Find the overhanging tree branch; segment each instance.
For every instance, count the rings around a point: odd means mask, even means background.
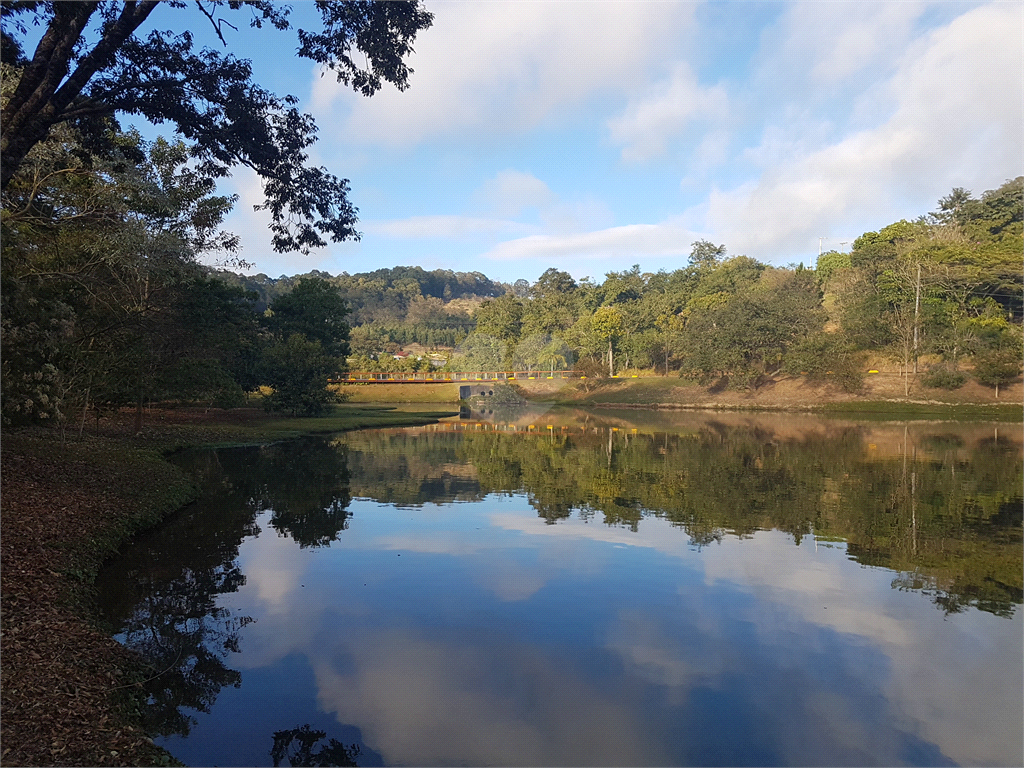
[[[191,34],[152,31],[144,40],[135,34],[162,0],[98,0],[94,2],[32,4],[0,2],[4,41],[5,63],[22,66],[21,79],[0,117],[2,162],[0,188],[5,191],[30,152],[57,124],[73,120],[100,145],[103,127],[83,125],[81,121],[120,113],[144,116],[153,123],[174,122],[179,133],[191,142],[191,152],[201,171],[211,178],[223,177],[237,164],[252,168],[263,178],[266,202],[259,207],[272,213],[272,242],[277,251],[305,250],[356,237],[356,208],[348,201],[348,181],[334,177],[325,168],[309,167],[306,148],[316,140],[313,119],[296,111],[293,96],[278,97],[253,83],[250,63],[210,49],[193,50]],[[298,30],[301,55],[335,70],[339,80],[367,96],[375,93],[385,80],[404,91],[411,71],[405,63],[417,32],[431,25],[433,17],[415,0],[396,2],[346,1],[316,3],[324,25],[321,33]],[[288,29],[287,12],[268,0],[211,0],[197,5],[224,41],[220,25],[212,17],[216,6],[237,10],[245,6],[254,11],[251,25],[259,29],[265,21],[280,29]],[[26,27],[14,18],[19,12],[32,12],[48,26],[30,62],[19,58]],[[98,43],[81,53],[89,23],[100,18]],[[179,10],[185,3],[163,0],[164,4]],[[365,63],[355,63],[354,53],[362,53]]]

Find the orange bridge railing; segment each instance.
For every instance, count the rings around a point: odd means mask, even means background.
[[[528,380],[563,379],[587,378],[578,371],[549,371],[525,371],[447,372],[436,371],[414,372],[354,372],[339,374],[328,380],[332,384],[349,384],[441,383],[462,382]]]

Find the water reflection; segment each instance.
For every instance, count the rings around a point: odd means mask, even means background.
[[[1020,761],[1021,444],[988,425],[858,425],[798,417],[680,416],[674,430],[634,428],[621,415],[568,414],[506,423],[459,421],[413,429],[369,431],[271,446],[181,455],[203,484],[204,499],[149,536],[101,577],[105,609],[121,638],[153,663],[149,726],[186,762],[290,765],[367,764],[910,764],[997,763]],[[250,753],[216,752],[239,719],[251,721]],[[284,717],[305,726],[275,731]],[[327,713],[342,730],[335,734],[322,719]]]
[[[194,474],[204,491],[201,501],[187,508],[159,528],[140,537],[98,581],[105,616],[125,644],[140,654],[159,673],[145,684],[150,703],[145,712],[147,730],[158,735],[187,735],[196,721],[191,712],[207,713],[224,686],[240,686],[241,674],[227,665],[229,654],[238,653],[239,631],[254,620],[218,604],[220,597],[235,592],[247,582],[238,563],[239,546],[246,539],[261,534],[255,519],[263,510],[272,510],[268,524],[303,548],[330,545],[347,526],[349,497],[345,450],[318,439],[259,447],[189,452],[175,459]]]
[[[273,746],[270,753],[275,768],[282,765],[286,759],[289,766],[309,766],[317,768],[326,768],[330,766],[343,767],[354,767],[358,765],[356,759],[361,752],[357,744],[345,745],[333,738],[329,739],[325,744],[317,746],[327,735],[326,731],[314,730],[307,724],[297,728],[277,731],[273,734]]]
[[[1021,600],[1022,475],[1019,443],[986,432],[967,443],[960,436],[904,427],[874,430],[873,439],[893,442],[885,453],[866,440],[862,426],[818,423],[816,430],[786,435],[765,427],[763,422],[731,424],[705,417],[691,433],[646,433],[606,426],[522,425],[511,431],[505,424],[442,424],[414,430],[367,431],[338,437],[333,445],[348,451],[355,496],[412,506],[479,499],[489,494],[526,494],[538,515],[552,525],[573,515],[636,531],[644,517],[662,517],[684,532],[697,548],[721,541],[724,535],[748,536],[757,530],[776,529],[789,533],[798,546],[805,536],[846,542],[849,554],[861,563],[898,571],[893,587],[923,591],[946,613],[963,611],[968,605],[1007,617]]]

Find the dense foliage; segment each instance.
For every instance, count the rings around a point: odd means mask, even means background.
[[[725,246],[695,241],[688,266],[671,272],[641,273],[639,268],[606,274],[604,282],[580,281],[552,267],[533,286],[519,280],[505,295],[484,302],[475,313],[475,332],[461,343],[453,367],[533,370],[550,364],[575,365],[593,376],[632,368],[674,373],[716,386],[755,387],[783,372],[857,391],[862,384],[867,353],[882,354],[899,362],[907,381],[920,372],[923,386],[950,387],[967,380],[960,366],[969,357],[975,380],[995,388],[1019,377],[1022,352],[1022,221],[1024,214],[1024,178],[1016,178],[976,199],[960,188],[939,202],[939,210],[913,222],[901,221],[857,238],[850,253],[824,252],[814,269],[772,267],[745,256],[728,257]],[[918,370],[922,358],[928,359],[930,370]]]
[[[3,75],[13,82],[0,118],[2,162],[0,185],[5,192],[35,147],[61,126],[78,126],[92,152],[109,152],[108,133],[117,114],[140,115],[156,125],[170,121],[187,144],[189,156],[206,177],[225,177],[233,165],[252,168],[263,180],[266,202],[259,207],[271,213],[274,248],[280,251],[304,250],[355,237],[356,210],[347,198],[348,182],[308,163],[307,148],[315,142],[316,127],[311,117],[296,110],[294,96],[277,96],[252,81],[251,63],[214,48],[195,49],[191,30],[176,32],[157,27],[144,36],[138,31],[165,11],[168,23],[177,14],[179,26],[189,23],[180,16],[187,4],[181,0],[45,2],[7,0],[0,5],[2,62],[12,68]],[[419,31],[430,26],[433,18],[416,0],[397,2],[333,2],[317,1],[321,30],[297,30],[299,55],[331,69],[342,83],[369,97],[386,81],[404,91],[411,71],[404,62]],[[239,28],[218,14],[238,14],[253,28],[290,29],[290,7],[270,0],[212,0],[196,4],[226,48],[225,27]],[[44,30],[31,56],[25,48],[33,26]]]
[[[70,415],[89,412],[135,404],[140,428],[145,400],[199,400],[226,407],[242,401],[243,393],[270,384],[267,406],[297,413],[324,410],[326,377],[344,367],[348,346],[347,306],[335,292],[311,281],[298,281],[294,298],[283,297],[263,315],[254,312],[257,297],[210,275],[200,257],[237,265],[237,238],[218,229],[236,199],[215,194],[216,182],[238,164],[252,168],[262,178],[275,249],[300,251],[357,236],[347,182],[308,164],[307,148],[315,141],[315,124],[295,109],[296,98],[275,96],[252,81],[250,63],[213,49],[195,50],[191,31],[136,34],[159,5],[180,14],[185,2],[5,2],[0,3],[2,105],[2,307],[2,415],[5,426],[51,418],[66,429]],[[404,90],[410,71],[404,62],[417,32],[431,25],[432,15],[413,2],[317,2],[322,30],[298,30],[299,54],[334,70],[339,80],[367,96],[387,81]],[[262,0],[196,2],[226,46],[220,12],[246,12],[253,28],[289,29],[289,7]],[[176,139],[148,142],[118,126],[118,114],[140,115],[155,123],[174,123]],[[33,53],[26,52],[32,26],[43,30]]]
[[[245,295],[209,277],[196,262],[196,254],[233,247],[235,240],[218,229],[233,200],[215,195],[212,182],[189,169],[185,146],[159,140],[149,145],[134,134],[115,134],[110,141],[117,149],[102,157],[84,153],[82,135],[65,126],[33,149],[5,193],[2,226],[2,376],[4,421],[55,417],[61,421],[70,409],[124,405],[150,398],[201,397],[228,404],[242,395],[229,372],[242,345],[254,334],[256,321]]]
[[[159,399],[197,399],[227,407],[264,384],[274,390],[264,404],[292,413],[320,413],[333,400],[323,384],[342,369],[424,371],[447,360],[448,369],[549,371],[574,367],[593,377],[640,369],[683,376],[713,387],[756,388],[782,373],[855,390],[862,385],[868,354],[889,356],[924,387],[956,389],[970,377],[995,389],[1019,378],[1022,353],[1022,178],[976,198],[956,189],[933,214],[861,235],[850,253],[825,252],[814,269],[773,267],[704,241],[695,242],[689,265],[671,272],[611,271],[600,284],[550,268],[533,284],[502,285],[481,274],[405,267],[337,277],[321,272],[275,279],[200,268],[195,257],[211,251],[230,252],[236,241],[217,227],[233,201],[214,195],[213,183],[189,169],[185,147],[161,141],[148,145],[132,133],[114,136],[123,151],[82,161],[81,137],[67,127],[36,148],[4,197],[3,374],[5,423]],[[396,355],[409,346],[416,354]]]

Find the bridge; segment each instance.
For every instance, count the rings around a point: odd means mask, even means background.
[[[578,371],[513,371],[457,372],[428,371],[414,372],[351,372],[337,375],[329,380],[329,384],[430,384],[464,382],[565,379],[586,379],[585,375]]]

